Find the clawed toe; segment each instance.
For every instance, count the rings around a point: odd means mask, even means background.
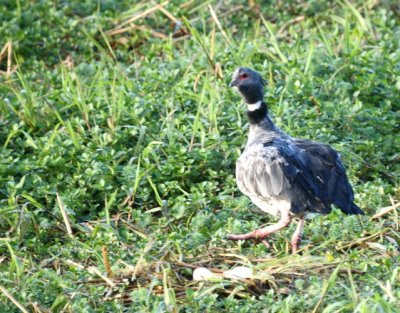
[[[256,239],[261,240],[267,236],[268,234],[260,230],[257,230],[249,233],[238,235],[233,234],[229,234],[227,235],[227,239],[234,240],[239,240]]]
[[[228,234],[227,237],[228,240],[244,240],[243,237],[243,235]]]
[[[298,248],[299,248],[297,243],[292,243],[291,246],[292,250],[292,254],[297,254]]]

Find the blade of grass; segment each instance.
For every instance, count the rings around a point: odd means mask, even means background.
[[[329,281],[324,281],[322,289],[321,296],[318,302],[312,311],[312,313],[317,313],[327,293],[334,285],[336,281],[337,275],[342,265],[343,264],[339,264],[335,270],[333,272],[328,280]]]
[[[306,65],[304,70],[304,74],[305,76],[308,72],[310,67],[314,52],[315,46],[314,42],[312,41],[310,44],[309,48],[309,52],[307,58]]]
[[[59,193],[56,193],[57,200],[59,208],[61,212],[67,232],[69,237],[72,238],[74,237],[68,215],[66,211],[63,203],[59,195]]]
[[[159,194],[156,186],[150,177],[151,176],[147,176],[147,179],[149,183],[153,190],[156,197],[157,203],[161,206],[159,207],[163,207],[163,202]]]
[[[369,30],[369,29],[368,25],[366,21],[362,16],[355,6],[347,0],[344,0],[344,1],[346,5],[350,10],[356,18],[358,22],[359,28],[361,29],[362,33],[364,33]]]
[[[117,192],[118,192],[118,189],[117,189],[111,194],[109,199],[107,199],[107,195],[105,195],[105,207],[104,209],[106,217],[106,221],[109,226],[110,224],[110,215],[109,210],[112,205],[115,201]]]
[[[196,40],[201,47],[207,58],[211,67],[213,72],[214,72],[216,67],[214,62],[210,55],[200,34],[195,28],[191,26],[190,22],[185,18],[183,18],[183,21],[195,40]],[[219,76],[216,76],[222,80],[223,78]]]
[[[212,18],[219,29],[223,37],[228,45],[229,46],[233,45],[232,44],[231,41],[228,37],[221,24],[211,4],[209,4],[208,7]]]
[[[164,301],[167,308],[169,312],[177,313],[179,312],[179,308],[178,308],[175,294],[174,289],[168,287],[168,276],[167,271],[164,267],[163,269],[163,281],[164,297]]]
[[[316,23],[318,30],[319,37],[321,38],[323,43],[324,43],[324,47],[328,52],[331,56],[335,56],[336,58],[338,57],[336,53],[332,48],[330,43],[327,39],[323,30],[318,22],[316,22]]]
[[[348,275],[349,279],[351,288],[351,294],[353,306],[353,308],[354,310],[359,302],[359,297],[356,290],[356,285],[355,285],[351,271],[349,267],[346,268]]]
[[[13,295],[8,292],[6,288],[1,285],[0,286],[0,290],[4,295],[5,296],[21,310],[21,312],[25,313],[29,313],[29,311],[13,297]]]
[[[159,9],[160,6],[165,6],[170,2],[168,1],[164,1],[164,2],[160,4],[156,4],[155,6],[151,7],[144,11],[128,19],[121,23],[116,27],[106,32],[107,35],[113,35],[117,33],[122,27],[126,25],[131,24],[136,21],[150,14]]]
[[[270,43],[273,47],[275,51],[279,56],[280,59],[282,63],[286,64],[288,61],[287,57],[284,54],[280,48],[277,40],[272,30],[270,23],[266,21],[262,15],[260,15],[262,21],[269,34],[270,38]]]

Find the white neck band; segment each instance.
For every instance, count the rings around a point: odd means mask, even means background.
[[[260,108],[262,103],[261,99],[260,101],[257,102],[253,104],[247,104],[248,110],[249,111],[254,111]]]

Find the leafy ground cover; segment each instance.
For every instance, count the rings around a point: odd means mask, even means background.
[[[400,8],[397,1],[173,1],[162,3],[106,0],[102,1],[9,1],[0,7],[0,47],[4,47],[0,59],[0,312],[383,312],[398,312],[400,307],[399,236],[399,209]],[[231,72],[238,66],[252,66],[263,74],[268,82],[266,99],[276,123],[289,134],[331,144],[341,152],[356,193],[356,201],[368,215],[361,217],[345,216],[336,210],[328,216],[318,216],[307,222],[302,249],[298,255],[289,255],[289,242],[293,227],[271,237],[269,248],[255,242],[238,243],[225,240],[226,233],[248,231],[274,219],[258,212],[236,188],[234,177],[235,162],[246,139],[247,127],[244,107],[227,86]],[[192,269],[202,265],[217,272],[243,264],[254,269],[255,277],[244,281],[220,280],[199,283],[192,281]]]

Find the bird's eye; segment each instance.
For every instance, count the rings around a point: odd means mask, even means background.
[[[240,79],[242,80],[248,78],[249,75],[247,73],[243,73],[245,74],[240,75]]]

